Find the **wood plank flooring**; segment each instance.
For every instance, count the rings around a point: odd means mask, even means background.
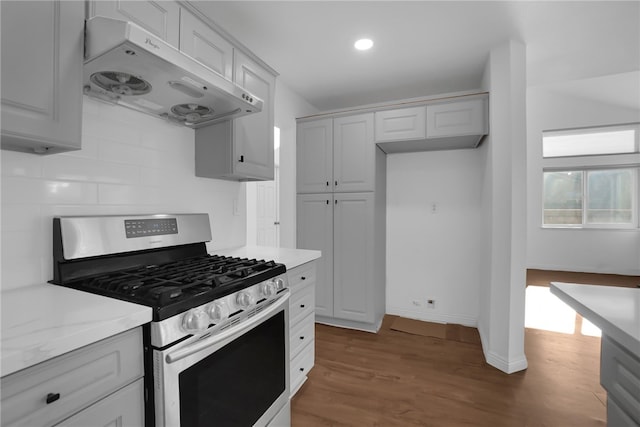
[[[640,276],[635,276],[611,274],[601,274],[574,272],[528,269],[526,281],[527,285],[544,286],[548,286],[551,281],[574,283],[592,284],[625,287],[640,287]]]
[[[599,360],[600,338],[571,335],[528,329],[525,333],[525,349],[529,365],[526,371],[508,375],[486,364],[480,345],[409,334],[389,329],[394,317],[387,315],[378,335],[316,324],[316,361],[308,380],[292,401],[292,425],[296,427],[319,426],[433,426],[454,427],[459,426],[524,427],[545,426],[554,427],[575,426],[586,427],[606,425],[606,393],[599,384]]]

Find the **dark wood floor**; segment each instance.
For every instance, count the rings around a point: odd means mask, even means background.
[[[548,286],[551,281],[602,285],[626,287],[640,287],[640,276],[621,275],[613,274],[601,274],[574,272],[570,272],[546,270],[528,269],[526,281],[527,285],[544,286]]]
[[[486,364],[481,347],[477,345],[403,333],[389,328],[394,316],[386,316],[380,333],[374,334],[316,324],[316,363],[305,384],[292,401],[292,423],[293,427],[324,426],[489,426],[493,427],[536,426],[562,427],[567,426],[606,426],[606,394],[599,384],[599,338],[571,335],[528,329],[525,333],[525,349],[529,366],[526,371],[508,375]]]

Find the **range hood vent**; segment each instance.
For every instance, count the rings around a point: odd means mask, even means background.
[[[132,23],[104,17],[96,17],[86,21],[84,75],[84,93],[89,96],[159,117],[192,128],[197,128],[262,111],[263,101],[198,61],[183,53],[151,33]]]

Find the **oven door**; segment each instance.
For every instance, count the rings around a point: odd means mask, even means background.
[[[154,351],[154,379],[156,427],[265,426],[288,404],[289,390],[289,319],[288,306],[289,292],[287,291],[261,310],[214,334],[191,338],[168,349]]]

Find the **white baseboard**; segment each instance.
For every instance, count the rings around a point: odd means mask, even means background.
[[[476,328],[478,323],[477,318],[469,316],[434,313],[425,312],[425,310],[413,310],[399,307],[387,306],[387,314],[396,315],[412,319],[431,322],[457,324]]]
[[[479,333],[482,345],[483,353],[485,357],[485,361],[490,365],[508,374],[518,372],[527,369],[528,363],[525,355],[524,354],[513,360],[508,360],[488,349],[488,338],[483,333],[482,329],[478,328]]]

